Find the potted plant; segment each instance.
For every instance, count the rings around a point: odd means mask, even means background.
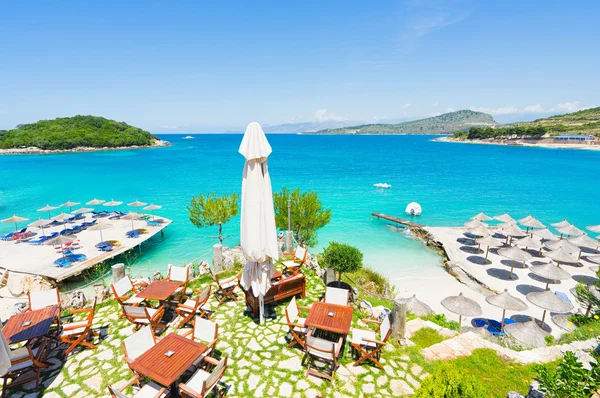
[[[322,258],[325,266],[332,269],[337,272],[337,281],[329,282],[328,286],[352,290],[350,285],[341,281],[342,273],[354,272],[362,267],[363,255],[360,250],[352,246],[335,242],[330,242],[328,246],[324,251]]]

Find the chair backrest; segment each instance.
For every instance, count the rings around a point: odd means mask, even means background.
[[[112,397],[117,398],[131,398],[110,385],[108,385],[108,389],[111,394]]]
[[[309,333],[306,337],[306,343],[305,348],[307,353],[311,355],[311,350],[319,351],[319,357],[330,360],[335,360],[335,343],[331,342],[331,341],[312,336]]]
[[[149,349],[155,345],[155,339],[154,335],[150,326],[145,326],[130,336],[123,340],[122,345],[125,356],[133,360],[134,360],[140,356]]]
[[[148,319],[149,317],[145,307],[140,307],[125,305],[123,308],[125,315],[129,320],[142,319]]]
[[[128,292],[133,290],[133,285],[129,276],[126,276],[111,285],[115,297],[120,297],[125,296]]]
[[[97,303],[97,297],[95,297],[92,305],[91,310],[88,315],[87,319],[88,323],[92,323],[94,317],[96,305]]]
[[[168,265],[169,269],[167,279],[171,281],[182,282],[187,282],[189,277],[189,266],[187,265],[183,267],[174,266],[171,264]]]
[[[216,274],[213,269],[209,267],[209,271],[214,282],[215,281],[218,285],[219,283],[218,276]]]
[[[210,285],[200,293],[199,293],[197,297],[196,303],[201,306],[207,302],[210,296],[212,286]]]
[[[286,315],[288,323],[289,324],[294,322],[298,319],[299,313],[299,308],[298,308],[295,296],[294,296],[286,308]]]
[[[349,301],[349,291],[345,289],[336,288],[332,287],[327,287],[325,294],[325,303],[347,306]]]
[[[226,369],[227,365],[227,357],[223,357],[219,362],[217,366],[214,368],[212,372],[203,383],[203,394],[205,394],[212,389],[217,382],[221,379]]]
[[[391,335],[391,327],[390,320],[388,315],[385,315],[383,320],[379,328],[380,335],[383,342],[387,342],[387,338],[388,340],[390,333]]]
[[[196,316],[194,320],[194,340],[200,340],[207,343],[211,343],[213,341],[217,338],[218,330],[218,324],[209,320]]]
[[[295,251],[295,257],[297,260],[301,260],[303,263],[306,259],[307,254],[307,250],[306,248],[299,245],[297,245]]]
[[[49,290],[34,292],[30,292],[28,295],[29,305],[29,310],[36,310],[51,306],[56,305],[60,306],[60,300],[59,295],[58,288],[53,289]]]

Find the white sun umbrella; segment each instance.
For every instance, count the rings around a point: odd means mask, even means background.
[[[48,216],[51,217],[50,211],[58,209],[58,207],[52,206],[47,204],[47,205],[37,210],[39,212],[48,212]]]
[[[573,236],[578,236],[583,234],[584,232],[578,228],[573,225],[569,225],[571,226],[560,227],[556,228],[558,232],[560,232],[562,237],[562,235]]]
[[[472,219],[470,220],[487,221],[492,220],[492,217],[488,216],[482,212],[480,212],[480,213],[470,218]],[[599,230],[598,232],[600,232]]]
[[[451,296],[444,299],[441,303],[446,309],[454,313],[459,315],[459,324],[463,323],[462,322],[462,316],[478,316],[482,314],[482,310],[480,305],[475,301],[471,299],[464,296],[462,292],[457,296]]]
[[[561,221],[556,223],[552,223],[551,226],[556,228],[560,228],[565,227],[573,225],[565,219],[564,219]]]
[[[260,310],[260,322],[264,322],[264,295],[269,289],[271,285],[271,278],[275,271],[272,263],[278,260],[278,249],[271,182],[268,170],[268,156],[273,152],[260,125],[253,121],[247,127],[238,152],[245,157],[246,161],[244,166],[242,184],[242,202],[240,236],[240,244],[248,261],[244,268],[241,280],[242,287],[247,291],[251,288],[254,295],[259,298]]]
[[[559,297],[550,290],[545,290],[542,292],[531,292],[526,295],[526,299],[538,307],[544,310],[541,327],[544,327],[546,313],[548,310],[551,311],[561,313],[567,313],[573,309],[573,305],[565,301]]]
[[[547,228],[542,228],[544,229],[539,229],[530,231],[531,236],[536,236],[542,239],[547,240],[555,240],[559,238],[559,237],[555,235]]]
[[[15,231],[18,231],[18,223],[20,222],[27,221],[30,219],[18,216],[16,214],[11,217],[1,220],[0,221],[0,222],[7,223],[14,223],[15,225]]]
[[[45,235],[44,228],[44,226],[49,225],[47,224],[51,223],[51,220],[39,218],[38,220],[28,224],[28,227],[37,228],[41,229],[42,231],[42,235]]]
[[[72,207],[76,206],[80,204],[80,202],[75,202],[68,200],[68,201],[60,205],[62,207],[67,207],[69,208],[69,212],[71,212],[72,208]]]
[[[89,227],[88,230],[95,231],[99,231],[100,233],[100,242],[103,242],[103,238],[102,231],[108,229],[112,227],[112,225],[103,223],[104,222],[100,221],[95,224]]]
[[[485,258],[487,260],[489,252],[489,248],[492,247],[499,247],[503,245],[503,243],[497,239],[496,239],[491,236],[490,236],[485,237],[476,239],[477,244],[479,249],[481,245],[487,246]]]
[[[141,218],[141,214],[133,212],[130,212],[125,215],[121,217],[121,219],[126,220],[131,220],[131,222],[132,232],[134,229],[134,220],[138,220]]]
[[[504,327],[504,321],[507,310],[516,311],[523,311],[528,309],[527,304],[520,299],[511,295],[506,288],[503,293],[487,296],[486,297],[486,301],[490,304],[503,309],[501,324],[501,331]]]
[[[591,231],[596,233],[600,232],[600,225],[595,225],[593,226],[587,226],[586,228]]]
[[[143,210],[151,211],[152,213],[152,219],[154,219],[154,211],[162,208],[163,207],[158,205],[152,204],[149,205],[143,208]]]
[[[86,208],[82,207],[82,208],[77,209],[71,212],[71,214],[77,215],[86,213],[90,212],[94,210],[93,208]]]
[[[510,278],[512,279],[515,261],[521,262],[524,265],[525,262],[530,260],[534,257],[527,252],[524,251],[515,246],[510,246],[508,247],[499,249],[498,254],[502,256],[511,260],[511,265]]]
[[[516,223],[516,221],[507,213],[502,214],[497,216],[494,216],[493,219],[504,222],[505,223]]]
[[[65,222],[66,220],[71,218],[75,216],[73,214],[65,213],[64,212],[60,214],[51,218],[53,220],[61,222]]]
[[[0,375],[5,375],[10,367],[12,366],[11,359],[11,351],[10,347],[3,334],[2,330],[0,330]]]
[[[562,247],[559,247],[558,249],[543,253],[544,257],[550,258],[557,262],[557,266],[560,266],[561,263],[569,263],[574,264],[579,263],[579,257],[577,253],[570,252],[569,250]],[[575,250],[579,250],[578,248]]]
[[[569,273],[563,269],[558,267],[554,262],[550,262],[545,264],[532,266],[530,267],[530,271],[534,274],[548,280],[546,287],[548,289],[550,281],[565,280],[569,280],[571,277],[570,273]]]

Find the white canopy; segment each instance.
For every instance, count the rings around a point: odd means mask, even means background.
[[[248,291],[252,287],[253,294],[259,298],[261,313],[261,323],[263,319],[263,296],[269,289],[271,285],[271,278],[275,271],[272,262],[278,260],[278,250],[272,191],[267,159],[272,150],[260,125],[253,121],[248,125],[238,152],[246,158],[243,172],[242,189],[242,202],[240,236],[240,243],[248,262],[245,266],[241,280],[241,286]]]

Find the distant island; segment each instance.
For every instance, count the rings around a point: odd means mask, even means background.
[[[468,110],[460,110],[454,112],[446,113],[438,116],[406,122],[394,124],[368,124],[346,127],[320,130],[315,132],[306,131],[305,134],[332,134],[355,135],[369,134],[370,135],[391,135],[395,134],[399,135],[412,134],[449,134],[464,130],[473,127],[496,127],[498,124],[491,115],[485,113]]]
[[[157,147],[171,145],[167,142],[163,141],[146,131],[129,125],[123,122],[119,122],[96,116],[79,116],[59,118],[52,120],[41,120],[35,123],[20,125],[11,130],[0,130],[0,153],[35,153],[70,152]]]
[[[473,127],[457,132],[451,137],[436,139],[440,141],[473,143],[486,144],[527,146],[566,147],[586,149],[600,149],[600,107],[596,107],[571,113],[539,119],[529,122],[520,122],[509,125],[490,127]]]

